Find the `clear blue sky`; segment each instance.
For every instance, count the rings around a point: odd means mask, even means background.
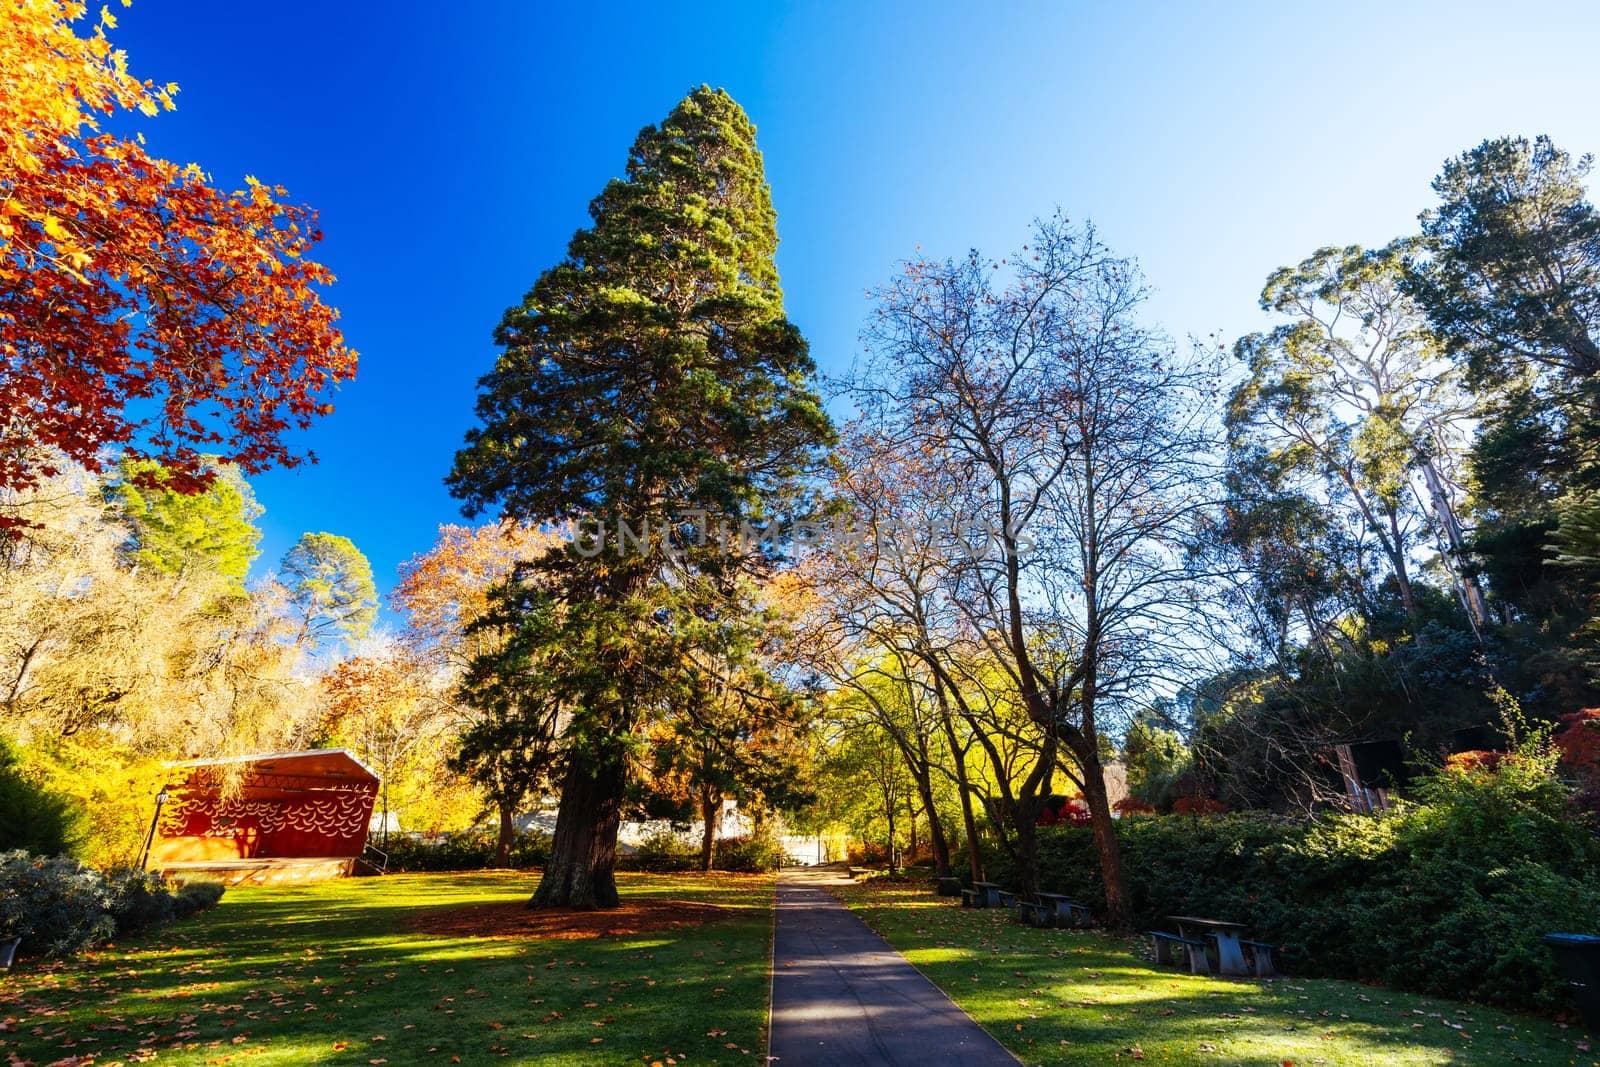
[[[249,172],[320,209],[346,335],[361,354],[359,378],[334,397],[338,410],[303,437],[321,464],[253,480],[266,510],[263,572],[306,529],[347,534],[371,557],[381,590],[392,586],[396,564],[431,544],[437,523],[462,520],[441,482],[470,419],[476,378],[493,362],[492,328],[585,221],[587,203],[622,167],[632,138],[699,82],[726,87],[754,118],[780,217],[780,264],[790,309],[825,372],[848,367],[866,311],[865,293],[911,253],[1007,252],[1023,241],[1029,220],[1060,205],[1072,218],[1091,218],[1114,249],[1138,257],[1156,291],[1151,316],[1174,336],[1247,333],[1266,322],[1255,301],[1265,274],[1326,244],[1379,244],[1413,229],[1441,161],[1492,135],[1548,133],[1572,152],[1600,150],[1600,10],[1586,5],[1298,5],[913,3],[733,4],[205,4],[137,0],[113,35],[140,76],[180,82],[179,110],[143,127],[155,152],[200,164],[231,188]]]

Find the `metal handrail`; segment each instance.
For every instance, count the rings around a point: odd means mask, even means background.
[[[365,843],[361,859],[380,875],[387,873],[388,859],[388,854],[369,841]],[[377,856],[376,860],[369,858],[369,854]]]

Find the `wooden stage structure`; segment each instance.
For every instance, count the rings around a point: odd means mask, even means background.
[[[157,815],[148,866],[174,878],[203,876],[233,885],[306,882],[354,874],[364,851],[380,777],[345,749],[321,749],[172,764],[172,778],[164,790],[167,800]]]

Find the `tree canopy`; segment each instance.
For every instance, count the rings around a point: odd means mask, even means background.
[[[101,129],[125,127],[124,113],[154,114],[173,108],[177,87],[136,79],[105,33],[117,24],[108,7],[85,35],[76,30],[86,6],[57,0],[29,0],[9,5],[0,42],[0,362],[0,490],[26,489],[61,468],[56,454],[95,470],[107,445],[133,458],[158,460],[168,488],[188,492],[210,483],[217,462],[251,472],[304,460],[286,436],[329,411],[328,393],[354,374],[356,362],[319,292],[334,276],[310,255],[321,236],[313,210],[284,201],[287,191],[247,176],[242,190],[219,190],[197,164],[183,166],[148,155],[142,141]]]

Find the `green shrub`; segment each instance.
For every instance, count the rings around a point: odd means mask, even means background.
[[[28,775],[16,750],[8,739],[0,737],[0,811],[6,814],[0,822],[0,852],[19,850],[42,856],[74,853],[83,838],[83,812],[78,802],[73,798],[51,791]]]
[[[681,835],[669,830],[658,830],[647,836],[632,854],[619,856],[618,866],[624,869],[661,873],[690,871],[700,868],[699,850]]]
[[[118,869],[106,874],[67,858],[39,858],[17,850],[0,855],[0,936],[21,936],[21,954],[35,956],[62,956],[96,946],[112,937],[131,933],[177,918],[185,918],[216,903],[223,893],[223,885],[213,882],[194,882],[175,890],[154,873],[132,869]]]
[[[374,842],[388,854],[388,870],[403,872],[479,870],[496,866],[495,857],[498,833],[474,830],[453,834],[433,840],[392,835],[387,844]],[[543,831],[531,830],[517,834],[513,840],[508,860],[509,867],[520,869],[542,866],[548,860],[551,838]]]
[[[776,870],[783,865],[785,857],[782,847],[777,840],[769,835],[752,835],[722,839],[717,842],[714,858],[716,869],[730,872],[763,873]]]
[[[177,891],[173,903],[174,918],[181,919],[190,917],[215,905],[224,894],[225,888],[220,882],[210,881],[190,881],[182,884]]]
[[[118,937],[170,920],[175,915],[175,897],[164,880],[156,873],[129,868],[112,870],[106,876],[109,910],[115,923],[115,932]]]
[[[0,935],[22,937],[21,954],[61,956],[104,942],[115,932],[115,922],[110,912],[110,895],[103,875],[68,858],[37,858],[19,850],[0,854]]]
[[[1280,958],[1293,973],[1378,981],[1393,987],[1545,1010],[1571,1007],[1540,935],[1557,930],[1600,934],[1600,844],[1587,829],[1561,817],[1567,793],[1539,762],[1518,757],[1494,770],[1445,771],[1419,788],[1420,803],[1389,813],[1292,820],[1260,814],[1124,819],[1117,826],[1135,925],[1140,929],[1170,929],[1167,914],[1200,914],[1247,923],[1260,938],[1280,946]],[[1088,828],[1066,826],[1040,829],[1041,888],[1070,895],[1098,910],[1104,906],[1095,844]],[[1014,882],[1004,855],[984,857],[991,879]]]

